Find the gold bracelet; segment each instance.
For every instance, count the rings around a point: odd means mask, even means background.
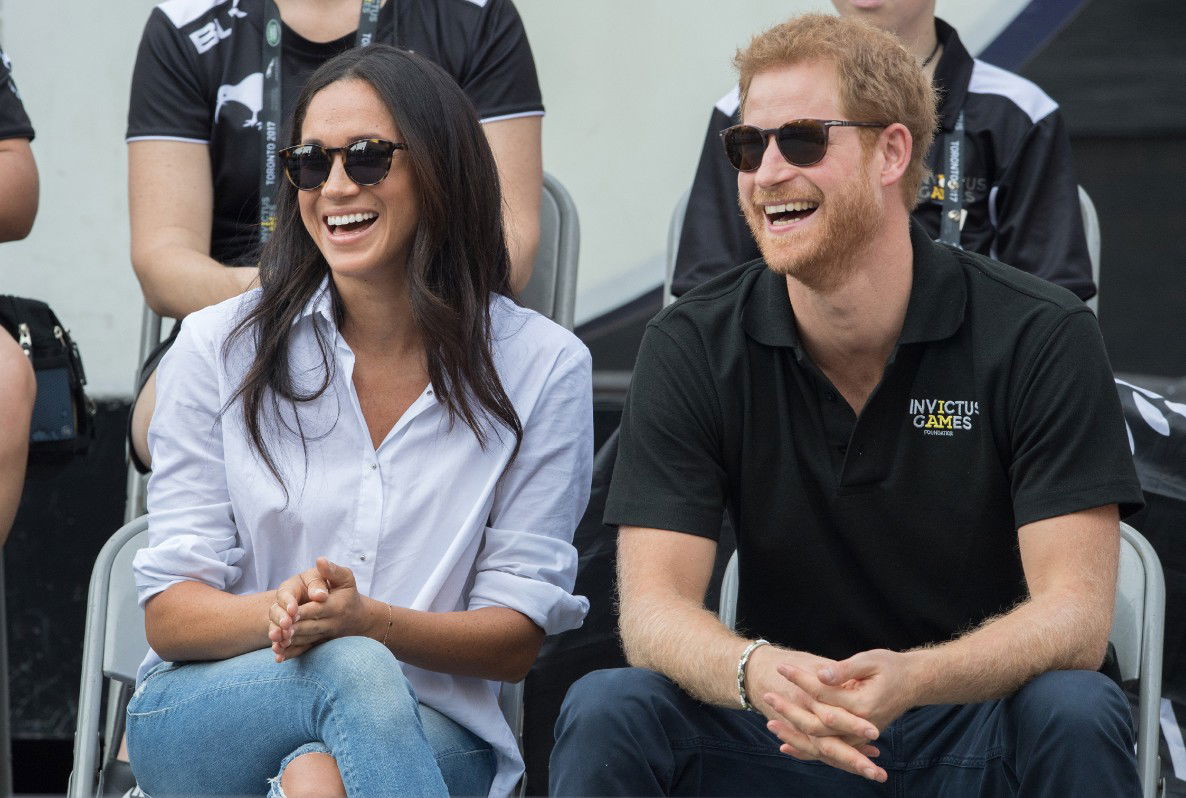
[[[388,611],[387,616],[387,624],[381,643],[386,646],[392,623],[392,606],[390,603],[386,603]]]

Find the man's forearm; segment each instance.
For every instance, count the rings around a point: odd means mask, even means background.
[[[724,626],[715,614],[691,602],[660,601],[647,595],[622,600],[620,622],[623,644],[628,661],[633,666],[651,669],[666,675],[692,696],[707,703],[736,707],[738,699],[736,680],[737,663],[748,642]]]
[[[1066,591],[1058,594],[1025,601],[1007,613],[989,620],[973,631],[950,642],[909,652],[917,689],[917,704],[972,703],[1008,696],[1038,675],[1055,669],[1098,669],[1104,656],[1111,620],[1111,606],[1092,606],[1084,593]]]

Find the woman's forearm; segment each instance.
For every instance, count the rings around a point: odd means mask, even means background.
[[[518,681],[524,678],[537,656],[545,635],[543,631],[524,615],[509,608],[489,607],[465,611],[442,613],[425,612],[392,606],[391,624],[386,643],[401,662],[429,670],[501,681]],[[371,611],[377,639],[382,639],[387,623],[387,610],[381,601]]]
[[[274,600],[274,591],[243,595],[234,595],[202,583],[187,581],[173,585],[150,599],[145,607],[145,620],[148,642],[159,656],[168,661],[219,660],[268,647],[268,609]]]

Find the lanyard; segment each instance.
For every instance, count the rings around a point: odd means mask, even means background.
[[[944,135],[943,144],[946,167],[939,241],[960,248],[960,236],[964,211],[963,207],[961,150],[965,132],[964,112],[960,110],[953,132]]]
[[[262,138],[259,195],[260,243],[265,243],[275,228],[276,194],[279,180],[278,147],[282,115],[281,72],[282,54],[281,50],[282,22],[274,0],[265,0],[265,21],[262,60],[263,84],[263,106],[260,114]],[[356,46],[366,46],[372,43],[376,33],[382,0],[363,0],[355,42]]]

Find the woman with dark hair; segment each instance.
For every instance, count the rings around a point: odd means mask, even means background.
[[[590,355],[576,337],[509,299],[509,261],[503,233],[497,170],[472,106],[446,72],[419,56],[380,44],[334,57],[311,76],[296,105],[291,146],[280,152],[288,180],[279,198],[276,229],[261,258],[261,288],[191,315],[161,366],[159,400],[150,435],[155,467],[149,490],[149,542],[134,564],[151,650],[128,709],[128,741],[136,779],[148,795],[258,793],[271,781],[271,795],[508,794],[523,769],[514,741],[497,707],[498,683],[524,677],[545,635],[578,626],[589,604],[570,594],[577,564],[570,538],[587,500],[592,440]]]

